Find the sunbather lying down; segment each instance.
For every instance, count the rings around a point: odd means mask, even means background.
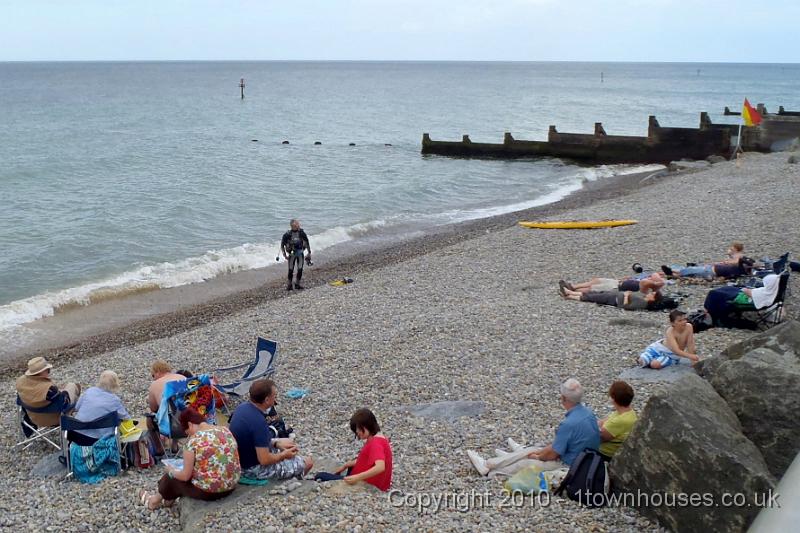
[[[736,263],[722,262],[724,263],[705,264],[682,267],[675,265],[670,266],[664,265],[661,266],[662,271],[669,277],[678,278],[687,277],[711,280],[715,278],[732,279],[751,273],[754,262],[753,260],[745,257],[740,257]]]
[[[664,274],[660,272],[654,273],[642,279],[637,279],[629,277],[619,279],[595,277],[585,282],[573,284],[561,281],[558,283],[569,290],[584,293],[589,292],[618,291],[627,291],[647,293],[657,291],[664,287],[665,281]]]
[[[583,293],[576,291],[571,291],[563,285],[559,289],[560,294],[566,299],[570,300],[597,303],[598,304],[618,307],[627,310],[640,310],[657,309],[662,299],[661,293],[656,291],[645,294],[641,292],[612,290],[608,291],[591,291]]]

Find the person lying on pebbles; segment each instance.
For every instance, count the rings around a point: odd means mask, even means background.
[[[688,277],[705,279],[710,281],[716,277],[726,279],[732,279],[748,273],[752,268],[754,262],[743,255],[744,245],[740,242],[733,242],[727,251],[728,258],[721,261],[705,264],[682,267],[675,265],[670,266],[666,265],[661,266],[662,271],[669,277],[676,278]]]
[[[669,317],[670,325],[667,330],[664,338],[650,344],[638,357],[639,366],[657,369],[665,368],[674,364],[679,364],[682,357],[688,359],[693,365],[701,359],[696,353],[693,325],[688,320],[685,312],[675,309],[670,312]]]
[[[363,481],[372,485],[384,492],[388,491],[391,485],[393,466],[393,457],[391,445],[388,439],[380,433],[380,427],[374,414],[369,409],[363,408],[357,410],[350,419],[350,428],[357,437],[365,442],[356,459],[347,462],[332,473],[320,472],[315,475],[314,479],[321,482],[340,480],[352,485]]]
[[[556,470],[570,466],[578,455],[587,448],[597,450],[601,444],[600,430],[597,419],[593,411],[582,403],[583,389],[577,379],[569,378],[560,387],[560,399],[562,407],[566,410],[566,415],[557,429],[553,443],[542,448],[527,448],[509,438],[508,443],[512,453],[502,453],[488,460],[483,458],[476,451],[468,450],[467,454],[472,464],[482,476],[512,476],[524,467],[536,466],[542,471]]]
[[[589,292],[618,291],[625,291],[640,292],[644,294],[652,292],[658,291],[664,287],[665,281],[663,273],[654,273],[643,279],[636,279],[629,277],[620,279],[596,277],[592,278],[588,281],[575,284],[568,283],[563,280],[559,280],[559,286],[572,291],[584,293]]]
[[[565,285],[561,285],[558,290],[562,297],[568,300],[597,303],[598,304],[618,307],[627,310],[653,310],[657,309],[662,299],[662,294],[658,291],[654,291],[647,294],[640,292],[614,290],[581,292],[569,290]]]

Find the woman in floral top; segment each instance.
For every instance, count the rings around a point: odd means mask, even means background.
[[[203,416],[193,408],[188,408],[182,412],[179,418],[182,427],[189,437],[184,448],[182,471],[167,467],[167,473],[159,481],[157,494],[149,494],[146,490],[140,493],[141,502],[153,511],[162,505],[169,506],[179,497],[183,496],[208,501],[220,499],[231,493],[237,485],[240,475],[240,465],[237,444],[231,432],[226,427],[209,425]]]

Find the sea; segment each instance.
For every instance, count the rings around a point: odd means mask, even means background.
[[[298,218],[309,235],[314,253],[349,242],[423,232],[426,228],[505,213],[557,200],[581,187],[581,182],[653,168],[625,165],[585,167],[556,159],[502,161],[422,156],[420,150],[423,132],[438,140],[458,140],[467,133],[473,141],[500,142],[508,130],[518,139],[544,140],[551,123],[562,132],[591,132],[595,122],[602,122],[608,134],[646,135],[648,115],[655,115],[663,126],[697,127],[701,110],[717,122],[737,123],[738,117],[722,117],[724,105],[738,111],[745,97],[776,112],[778,105],[800,110],[800,64],[472,62],[175,62],[9,62],[0,66],[0,343],[12,343],[40,320],[66,310],[145,291],[203,283],[227,274],[280,265],[277,246],[291,218]],[[244,78],[244,99],[238,84]]]

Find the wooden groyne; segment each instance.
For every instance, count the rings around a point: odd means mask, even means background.
[[[601,123],[596,123],[593,134],[560,133],[554,125],[549,127],[547,141],[531,141],[514,139],[510,132],[505,134],[502,144],[474,143],[465,134],[460,142],[433,141],[427,133],[423,134],[422,153],[462,157],[517,158],[555,157],[564,158],[595,164],[600,163],[666,163],[683,158],[702,159],[712,155],[730,156],[732,147],[730,138],[736,134],[737,125],[713,124],[706,113],[701,113],[699,128],[684,128],[662,127],[654,116],[650,116],[647,137],[607,135]]]

